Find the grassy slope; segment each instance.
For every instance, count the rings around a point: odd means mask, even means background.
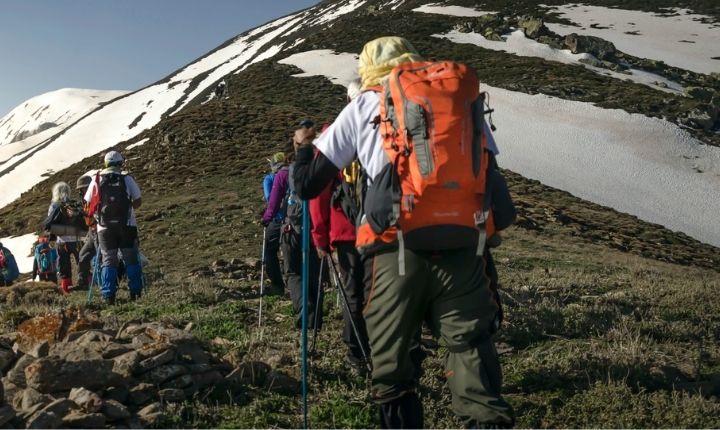
[[[716,399],[720,369],[720,352],[715,341],[720,335],[720,299],[716,294],[720,251],[691,239],[508,173],[511,186],[521,211],[519,227],[514,228],[497,254],[507,309],[507,322],[501,336],[508,396],[519,412],[519,425],[539,427],[719,427],[720,408]],[[293,68],[265,62],[229,79],[230,99],[193,106],[144,133],[151,141],[128,152],[128,166],[142,187],[145,205],[139,214],[143,248],[152,261],[150,294],[138,305],[123,305],[102,312],[111,325],[130,319],[164,320],[182,326],[193,321],[195,334],[209,341],[218,335],[232,342],[217,349],[249,359],[278,360],[280,367],[297,376],[298,333],[292,329],[289,300],[268,300],[268,322],[261,342],[255,326],[254,280],[232,281],[187,277],[189,270],[217,259],[259,255],[259,227],[254,221],[261,207],[259,182],[266,164],[261,160],[281,147],[298,118],[329,120],[343,106],[344,91],[321,78],[290,78]],[[366,401],[364,380],[349,375],[340,365],[342,352],[338,315],[330,299],[326,305],[335,320],[320,337],[321,358],[315,360],[312,373],[312,421],[316,426],[375,426],[374,414]],[[249,389],[231,405],[187,404],[168,426],[300,426],[299,398]],[[3,234],[20,233],[40,221],[53,181],[73,179],[100,161],[93,156],[48,179],[1,212]],[[502,80],[505,74],[493,72],[509,56],[464,46],[459,48],[422,38],[438,24],[435,18],[422,17],[408,28],[391,16],[400,33],[412,37],[423,52],[468,58],[482,58],[488,79]],[[443,349],[428,361],[422,391],[430,427],[458,426],[447,409],[449,399],[441,377]],[[83,293],[76,293],[69,301],[33,299],[16,306],[0,305],[5,332],[11,330],[19,321],[44,310],[83,302]],[[562,74],[570,85],[581,87],[591,77],[534,59],[514,59],[508,75],[527,67],[536,68],[546,84]],[[334,42],[339,50],[357,51],[362,41],[381,30],[366,29],[361,35],[341,36],[333,31],[307,44]],[[633,90],[650,97],[654,94],[633,84],[612,82],[617,91]],[[705,383],[704,395],[692,394]]]

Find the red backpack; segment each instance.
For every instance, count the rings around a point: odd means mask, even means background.
[[[487,238],[494,232],[489,203],[486,198],[486,185],[488,158],[484,128],[484,94],[479,91],[479,81],[474,71],[465,65],[452,62],[416,62],[401,64],[393,69],[385,86],[371,89],[380,93],[380,113],[378,122],[388,163],[374,179],[368,189],[365,200],[365,221],[358,229],[357,246],[362,250],[371,250],[394,244],[399,245],[400,275],[404,274],[404,248],[416,250],[440,250],[475,247],[481,256]]]

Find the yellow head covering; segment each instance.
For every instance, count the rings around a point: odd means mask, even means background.
[[[359,74],[362,81],[362,88],[363,90],[381,83],[382,79],[386,77],[395,66],[407,62],[421,61],[422,57],[417,52],[410,42],[402,37],[389,36],[379,38],[366,43],[359,57]]]

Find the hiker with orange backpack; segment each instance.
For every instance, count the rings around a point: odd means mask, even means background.
[[[496,232],[489,200],[488,171],[489,161],[484,102],[475,72],[462,64],[424,62],[407,40],[398,37],[383,37],[365,44],[358,63],[364,93],[347,105],[327,131],[314,142],[319,154],[314,157],[310,134],[301,140],[293,176],[297,192],[302,199],[312,199],[357,156],[370,180],[363,201],[363,213],[357,232],[356,244],[362,256],[370,291],[364,311],[372,355],[372,398],[379,406],[382,428],[423,428],[422,405],[417,394],[410,348],[424,320],[448,350],[446,376],[452,396],[452,409],[470,427],[505,427],[514,425],[514,411],[501,395],[501,368],[492,337],[497,328],[498,307],[485,272],[483,254],[487,242]]]

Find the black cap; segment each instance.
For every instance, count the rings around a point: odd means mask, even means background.
[[[84,175],[79,178],[78,179],[76,183],[76,189],[80,189],[89,187],[92,181],[92,177],[85,175]]]

